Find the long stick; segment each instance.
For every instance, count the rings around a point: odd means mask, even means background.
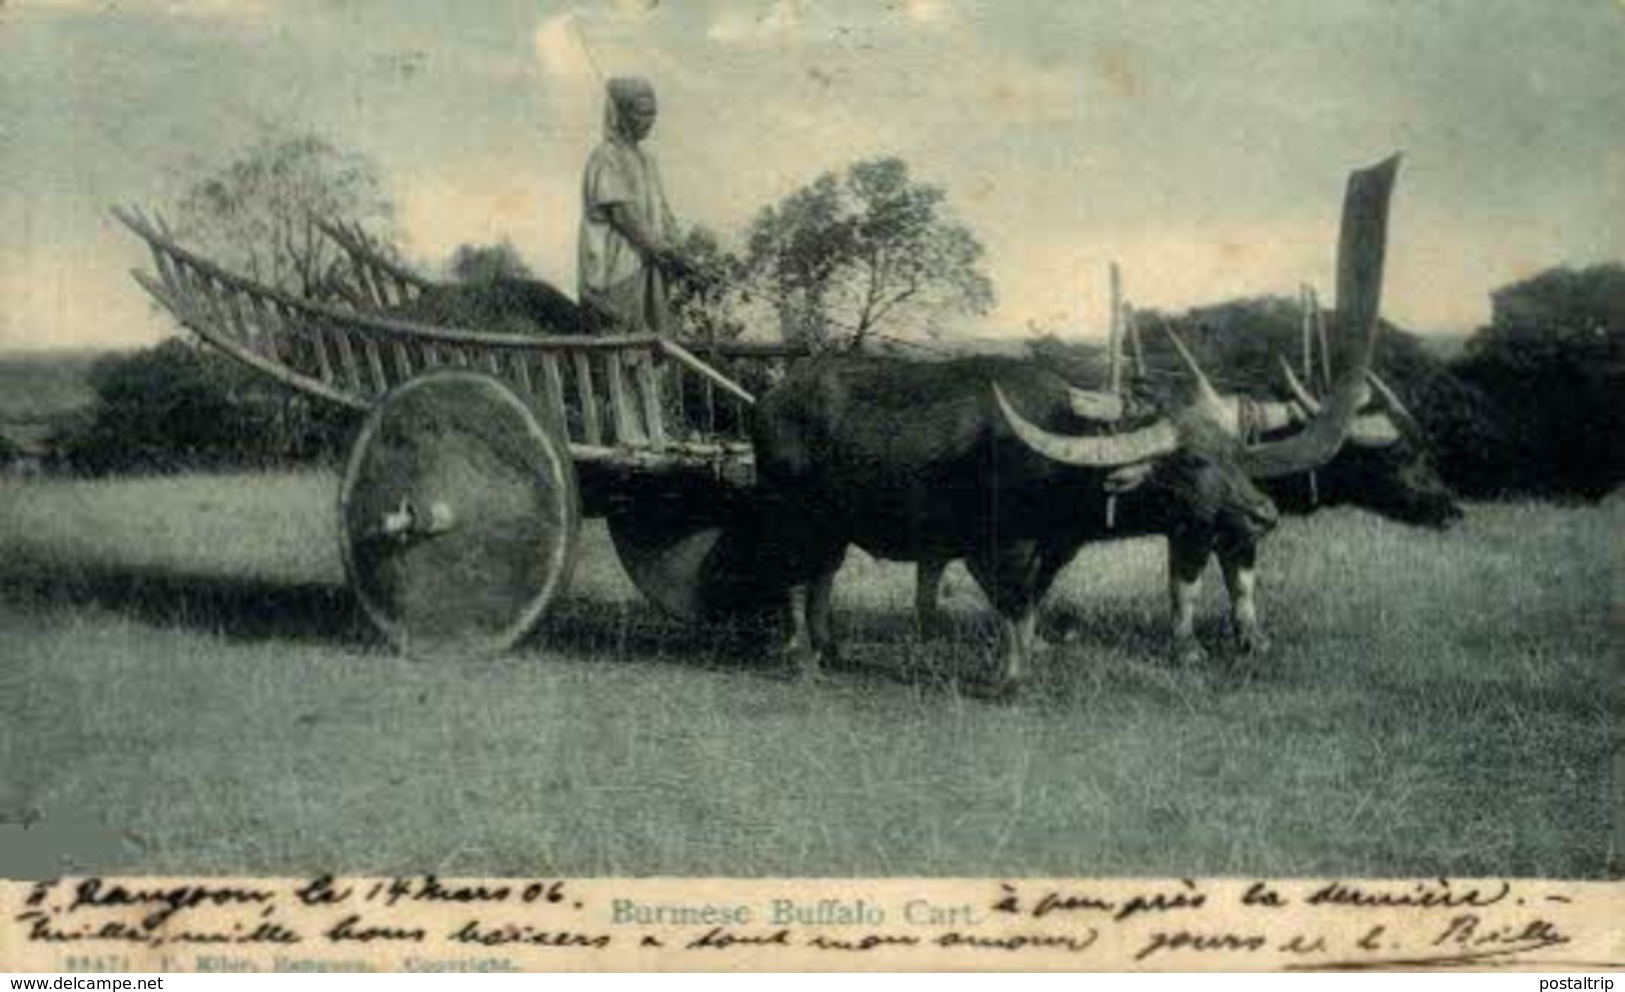
[[[1133,356],[1135,373],[1137,377],[1143,379],[1146,373],[1145,363],[1137,314],[1132,306],[1125,304],[1124,311],[1124,318],[1126,335],[1130,344]]]
[[[1112,395],[1121,397],[1121,373],[1123,345],[1124,304],[1122,298],[1120,270],[1115,261],[1110,263],[1109,272],[1111,307],[1109,330],[1109,390]],[[1108,530],[1114,529],[1117,505],[1116,493],[1107,495],[1104,510],[1104,523]]]
[[[680,345],[670,339],[658,339],[657,347],[664,353],[690,369],[707,381],[715,384],[748,404],[755,404],[755,398],[752,394],[731,379],[702,361]]]
[[[1301,313],[1301,355],[1302,375],[1306,381],[1313,381],[1313,345],[1312,341],[1313,327],[1313,318],[1310,310],[1313,305],[1312,292],[1308,284],[1300,284],[1299,297]]]
[[[1320,360],[1323,388],[1330,389],[1332,382],[1332,372],[1330,362],[1330,349],[1324,317],[1318,302],[1318,294],[1311,288],[1310,293],[1311,307],[1320,350]]]
[[[1120,272],[1117,262],[1111,262],[1109,268],[1110,293],[1109,356],[1109,390],[1114,394],[1121,394],[1122,343],[1123,335],[1123,307]]]

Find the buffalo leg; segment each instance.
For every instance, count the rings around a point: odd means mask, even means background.
[[[1197,639],[1194,632],[1196,599],[1200,591],[1202,575],[1212,551],[1211,541],[1179,537],[1169,539],[1169,583],[1171,626],[1170,654],[1177,665],[1198,665],[1206,661],[1206,653]]]
[[[836,658],[836,644],[833,631],[832,600],[834,579],[844,556],[844,548],[816,571],[811,579],[792,586],[788,589],[790,638],[781,653],[793,676],[805,679],[816,679],[821,673],[821,663],[826,657],[833,662]]]
[[[1077,551],[1077,545],[1045,545],[1040,550],[1034,577],[1032,598],[1034,618],[1033,631],[1028,640],[1032,652],[1049,649],[1050,644],[1037,629],[1037,616],[1057,576],[1072,560]],[[1071,635],[1061,634],[1061,640],[1069,639]]]
[[[1250,544],[1240,548],[1221,549],[1219,557],[1230,602],[1234,633],[1242,653],[1263,653],[1269,650],[1270,640],[1263,630],[1259,620],[1255,594],[1256,560],[1256,546]]]
[[[809,617],[809,603],[812,598],[811,589],[817,583],[807,583],[790,587],[789,593],[790,638],[781,652],[790,676],[805,679],[816,679],[820,672],[819,656],[812,634],[812,624]]]
[[[816,658],[821,658],[831,664],[837,664],[840,659],[834,631],[832,601],[836,569],[830,569],[820,574],[807,586],[806,607],[806,627]]]
[[[974,553],[966,557],[967,566],[999,616],[998,673],[980,689],[983,695],[998,698],[1009,698],[1029,676],[1029,663],[1035,638],[1037,608],[1036,577],[1045,567],[1038,549],[1029,543],[1022,542],[998,547],[990,551]]]
[[[1038,610],[1031,607],[1017,617],[1004,619],[1002,637],[1005,642],[1003,669],[1003,681],[1012,685],[1019,685],[1030,676],[1030,660],[1034,651],[1036,623]]]
[[[917,566],[915,598],[915,609],[918,632],[921,638],[929,637],[943,628],[939,600],[941,581],[949,563],[949,558],[922,557]]]

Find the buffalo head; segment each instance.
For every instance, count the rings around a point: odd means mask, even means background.
[[[1374,372],[1367,373],[1372,403],[1357,416],[1343,452],[1323,471],[1319,487],[1320,498],[1328,503],[1360,506],[1406,524],[1444,529],[1460,520],[1464,514],[1454,495],[1434,466],[1425,432],[1395,391]],[[1321,406],[1284,360],[1280,367],[1293,402],[1270,406],[1287,406],[1300,418],[1313,415]]]
[[[1377,331],[1389,201],[1399,161],[1397,156],[1351,175],[1345,199],[1339,246],[1334,344],[1337,373],[1327,403],[1301,396],[1306,415],[1294,417],[1289,410],[1267,409],[1263,417],[1281,427],[1301,421],[1301,429],[1283,438],[1247,446],[1238,427],[1237,400],[1220,396],[1172,329],[1169,336],[1193,374],[1195,389],[1188,403],[1145,426],[1112,434],[1091,436],[1057,435],[1025,419],[995,387],[998,409],[1021,442],[1046,457],[1068,465],[1112,470],[1112,479],[1138,478],[1179,492],[1181,508],[1220,527],[1257,526],[1274,515],[1259,512],[1268,499],[1251,483],[1314,470],[1330,462],[1350,438],[1359,438],[1369,425],[1358,413],[1371,394],[1367,383]],[[1115,394],[1072,390],[1072,411],[1081,417],[1114,422],[1124,414],[1121,401]]]
[[[1351,439],[1359,446],[1374,423],[1359,414],[1369,397],[1368,375],[1377,333],[1389,200],[1398,165],[1398,156],[1351,175],[1345,198],[1338,254],[1336,330],[1329,359],[1337,370],[1328,399],[1295,411],[1283,403],[1256,408],[1261,433],[1300,429],[1246,446],[1239,399],[1219,395],[1172,329],[1169,336],[1193,374],[1195,389],[1189,401],[1147,426],[1103,436],[1058,435],[1024,419],[995,388],[995,396],[1003,420],[1024,444],[1048,458],[1068,465],[1112,469],[1110,478],[1137,477],[1143,482],[1166,488],[1175,498],[1165,527],[1170,536],[1171,588],[1174,600],[1176,653],[1186,657],[1199,654],[1190,631],[1191,603],[1202,566],[1216,545],[1231,589],[1238,633],[1244,644],[1264,642],[1251,601],[1253,557],[1257,540],[1274,523],[1274,507],[1254,483],[1309,472],[1329,464]],[[1078,417],[1115,422],[1123,416],[1122,404],[1112,396],[1077,391],[1071,405]]]

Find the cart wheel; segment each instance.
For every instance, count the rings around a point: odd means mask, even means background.
[[[611,514],[606,521],[619,559],[630,578],[645,597],[670,616],[691,621],[747,616],[776,608],[784,603],[784,585],[774,577],[770,554],[766,554],[759,522],[762,510],[752,501],[736,498],[720,506],[702,499],[638,499],[630,510]]]
[[[486,374],[443,369],[413,379],[385,395],[370,412],[351,451],[339,501],[341,543],[349,581],[370,619],[401,652],[417,657],[474,657],[502,653],[529,632],[555,595],[567,584],[574,563],[580,527],[580,497],[567,443],[504,385]]]

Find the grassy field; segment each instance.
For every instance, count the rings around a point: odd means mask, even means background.
[[[859,670],[811,687],[775,681],[760,633],[691,628],[662,619],[626,584],[600,527],[590,525],[576,582],[532,645],[496,662],[440,666],[394,657],[367,628],[344,591],[333,531],[333,479],[318,475],[0,484],[0,645],[7,805],[57,819],[99,819],[114,840],[85,867],[105,870],[288,873],[313,871],[572,874],[901,874],[1540,875],[1595,878],[1609,872],[1610,751],[1619,728],[1617,614],[1625,501],[1590,507],[1476,505],[1460,530],[1433,535],[1344,510],[1286,523],[1267,548],[1261,597],[1277,649],[1261,668],[1244,671],[1221,653],[1204,669],[1171,669],[1162,660],[1162,547],[1144,540],[1088,549],[1063,576],[1050,605],[1052,648],[1020,702],[998,707],[961,697],[947,676],[980,664],[990,636],[976,589],[957,567],[948,579],[956,636],[923,644],[910,633],[911,569],[853,556],[839,581],[837,609]],[[1204,604],[1210,645],[1223,633],[1216,576]]]

